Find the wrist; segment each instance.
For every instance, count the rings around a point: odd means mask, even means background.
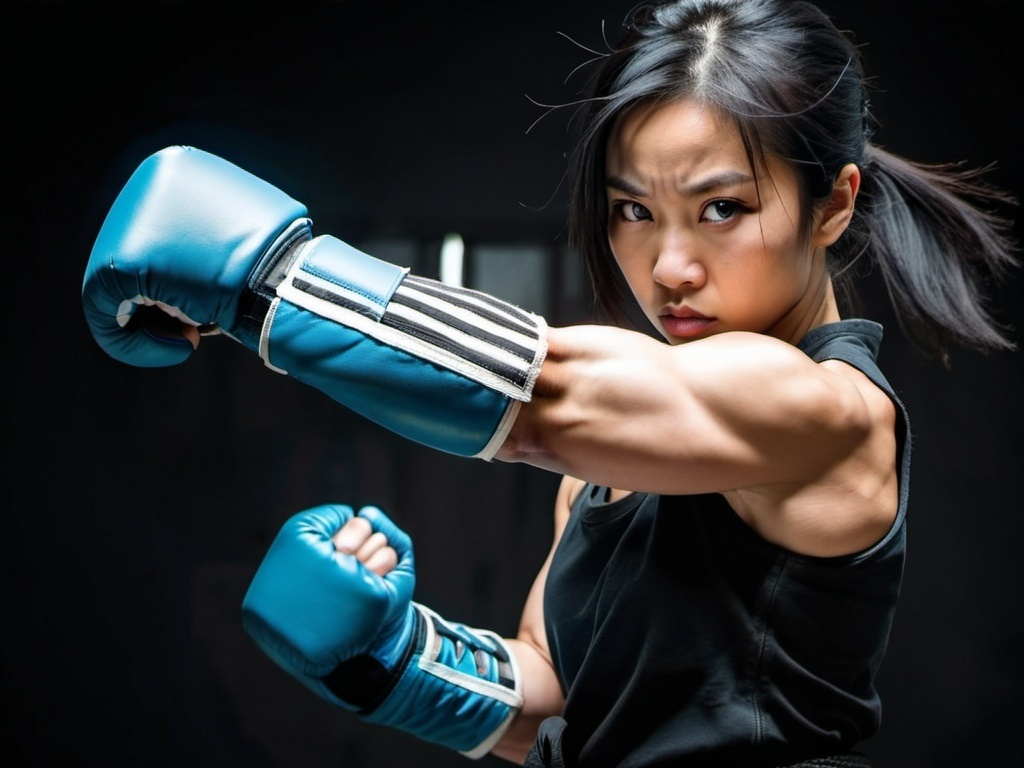
[[[342,662],[322,680],[324,687],[336,698],[360,712],[371,711],[381,704],[392,691],[414,654],[424,645],[426,628],[423,616],[410,605],[397,637],[379,644],[375,650],[364,653]]]
[[[413,603],[417,617],[417,636],[409,645],[411,652],[395,672],[376,704],[358,713],[365,721],[395,727],[430,742],[456,750],[468,757],[478,758],[488,753],[500,739],[523,706],[522,674],[508,645],[495,633],[448,622],[426,607]]]
[[[279,235],[253,269],[244,287],[239,300],[238,315],[230,335],[247,347],[258,352],[264,324],[273,302],[277,295],[277,289],[302,250],[302,246],[312,239],[312,221],[306,217],[296,220]]]

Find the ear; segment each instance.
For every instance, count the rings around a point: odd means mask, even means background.
[[[814,230],[812,240],[815,247],[827,247],[836,242],[846,229],[852,218],[855,207],[855,203],[861,180],[859,167],[850,162],[841,169],[835,180],[831,196],[825,205]]]

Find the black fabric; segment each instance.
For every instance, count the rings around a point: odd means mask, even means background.
[[[892,397],[900,417],[898,427],[900,500],[897,518],[885,538],[864,552],[832,559],[801,556],[763,540],[738,517],[721,495],[666,496],[638,493],[607,503],[605,489],[586,485],[577,500],[550,567],[545,594],[545,617],[550,650],[566,696],[563,753],[583,768],[623,768],[677,765],[773,768],[821,756],[844,754],[877,731],[881,712],[874,680],[885,650],[902,577],[910,452],[909,427],[903,407],[874,363],[883,329],[871,321],[849,320],[814,329],[799,346],[814,360],[841,359],[860,369]]]
[[[566,726],[566,721],[559,717],[552,717],[543,720],[539,728],[536,740],[524,763],[524,768],[569,768],[569,764],[565,760],[562,751],[562,735]]]
[[[870,760],[862,753],[853,752],[847,754],[817,758],[815,758],[788,766],[781,766],[778,768],[871,768]]]
[[[562,717],[551,717],[543,721],[539,727],[537,737],[523,764],[524,768],[571,768],[562,751],[562,736],[567,724]],[[778,766],[775,768],[872,768],[870,760],[863,753],[853,752],[846,754],[815,758],[786,766]],[[720,768],[729,768],[724,765]]]

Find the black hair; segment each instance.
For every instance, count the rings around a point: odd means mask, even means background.
[[[822,10],[805,0],[678,0],[641,3],[626,15],[623,40],[600,59],[575,118],[577,139],[569,160],[570,194],[569,245],[584,258],[599,308],[614,320],[623,321],[627,291],[607,241],[608,213],[605,195],[605,149],[620,118],[636,105],[694,97],[735,121],[753,168],[770,155],[791,162],[799,180],[802,225],[807,233],[815,211],[828,200],[837,174],[848,162],[860,166],[862,179],[855,212],[847,231],[828,249],[829,269],[842,310],[851,309],[856,297],[851,279],[866,268],[878,268],[902,331],[922,352],[947,360],[950,343],[981,350],[1011,349],[1014,345],[986,308],[985,279],[1005,277],[1017,259],[1008,221],[997,213],[1001,206],[1015,203],[1011,196],[984,183],[984,169],[966,170],[954,165],[926,165],[903,159],[871,142],[873,126],[867,86],[857,46]]]

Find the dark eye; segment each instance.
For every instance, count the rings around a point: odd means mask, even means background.
[[[736,215],[741,210],[741,206],[734,201],[728,200],[716,200],[707,205],[704,210],[702,218],[714,222],[724,222]]]
[[[622,215],[625,220],[634,222],[653,219],[650,211],[643,205],[634,201],[625,201],[619,207]]]

